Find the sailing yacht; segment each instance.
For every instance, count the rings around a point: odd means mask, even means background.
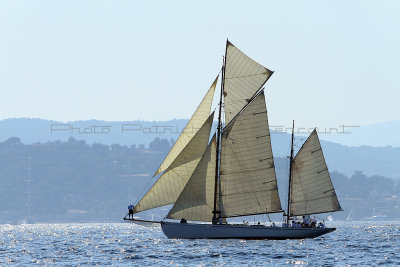
[[[341,208],[333,187],[316,130],[313,131],[295,156],[293,150],[294,133],[292,138],[287,209],[283,211],[278,191],[265,98],[264,85],[274,72],[250,58],[227,40],[222,72],[218,111],[218,125],[215,133],[211,132],[215,112],[211,112],[211,107],[218,80],[217,76],[198,107],[172,148],[154,175],[159,175],[158,179],[136,204],[133,210],[133,214],[168,205],[173,205],[165,219],[159,222],[164,233],[168,238],[194,239],[198,238],[225,239],[235,238],[242,239],[292,239],[313,238],[334,231],[335,228],[320,227],[308,228],[292,227],[290,223],[292,217],[339,211]],[[243,224],[228,224],[227,219],[235,217],[268,214],[282,212],[286,222],[279,226],[251,225]],[[124,220],[136,221],[127,215]]]

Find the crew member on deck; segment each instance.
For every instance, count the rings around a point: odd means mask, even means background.
[[[133,219],[133,216],[134,212],[133,214],[134,208],[134,207],[131,203],[128,207],[129,213],[127,214],[129,214],[128,218],[131,219]]]
[[[316,228],[317,226],[317,218],[316,220],[315,215],[312,219],[311,217],[311,223],[310,227],[312,228]]]
[[[310,227],[309,226],[309,221],[307,217],[305,216],[303,216],[303,226],[306,228]]]

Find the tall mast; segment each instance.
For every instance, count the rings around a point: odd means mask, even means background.
[[[290,208],[292,183],[292,168],[293,156],[294,148],[293,150],[294,136],[294,121],[293,119],[293,124],[291,142],[291,146],[290,161],[289,176],[288,191],[287,208],[286,217],[287,215],[286,223],[289,224],[290,214]]]
[[[216,162],[215,177],[214,198],[213,214],[212,221],[213,224],[217,222],[217,214],[221,214],[219,213],[222,212],[217,210],[217,199],[219,194],[218,193],[219,172],[220,150],[221,134],[222,124],[221,120],[222,110],[222,100],[224,89],[225,64],[226,58],[226,51],[223,60],[222,75],[221,88],[219,106],[218,123],[217,130],[216,157]],[[227,50],[227,46],[226,44],[226,48]]]

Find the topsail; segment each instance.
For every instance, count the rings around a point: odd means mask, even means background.
[[[225,119],[225,123],[228,124],[232,118],[236,116],[270,77],[273,73],[272,71],[266,68],[255,61],[242,52],[227,40],[224,79],[224,97]]]

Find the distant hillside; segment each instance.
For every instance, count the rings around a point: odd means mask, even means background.
[[[66,141],[71,137],[80,140],[84,140],[87,144],[98,143],[106,145],[118,144],[123,145],[137,145],[142,144],[147,146],[151,142],[157,137],[169,139],[176,139],[184,128],[188,120],[174,120],[162,122],[152,121],[123,121],[111,122],[95,120],[81,121],[75,121],[66,123],[48,120],[23,118],[12,119],[0,120],[0,142],[9,139],[7,138],[18,136],[23,144],[30,144],[38,142],[42,143],[50,141]]]
[[[83,141],[79,141],[72,138],[65,142],[58,141],[32,145],[23,145],[18,138],[14,137],[0,144],[0,223],[21,221],[30,216],[35,222],[62,222],[69,221],[73,222],[88,221],[120,221],[124,215],[126,206],[136,199],[150,179],[152,174],[172,145],[165,139],[156,141],[150,144],[150,149],[141,149],[134,146],[129,147],[117,145],[108,146],[100,144],[88,145]],[[31,181],[29,189],[28,179]],[[28,200],[30,194],[31,204]]]
[[[26,144],[59,140],[66,141],[71,136],[77,139],[84,140],[88,143],[98,142],[96,143],[109,144],[118,143],[122,145],[141,144],[148,145],[155,137],[176,139],[188,121],[183,119],[166,121],[114,121],[88,120],[84,121],[60,122],[48,120],[25,118],[14,118],[8,119],[0,120],[0,141],[12,137],[17,136]],[[398,120],[357,127],[346,126],[345,128],[325,129],[319,129],[320,139],[347,146],[400,147],[400,120]]]
[[[65,123],[36,119],[19,118],[21,119],[9,119],[0,121],[0,141],[6,140],[10,137],[18,136],[23,144],[42,143],[50,141],[67,141],[71,136],[77,140],[83,140],[89,144],[98,143],[106,145],[118,144],[123,145],[139,145],[143,148],[148,146],[156,137],[176,140],[188,120],[175,120],[160,122],[137,121],[125,122],[110,122],[94,120],[88,121],[77,121]],[[352,175],[354,171],[362,171],[367,175],[380,175],[397,179],[400,179],[400,147],[393,147],[389,146],[381,147],[365,146],[351,147],[327,141],[321,141],[329,169],[338,171],[348,176]],[[397,129],[395,125],[400,125],[400,121],[375,126],[356,128],[354,135],[363,136],[363,129],[366,129],[366,137],[356,139],[358,143],[365,141],[367,145],[375,140],[385,140],[380,136],[394,136],[389,129]],[[271,132],[274,156],[285,157],[289,154],[290,134]],[[298,149],[306,137],[297,135],[295,143]],[[334,135],[320,134],[321,139]],[[376,127],[381,127],[385,131],[377,132]],[[354,134],[348,134],[349,138]]]
[[[71,138],[66,142],[57,141],[31,145],[23,145],[18,138],[14,137],[0,143],[0,223],[18,223],[25,219],[30,219],[36,222],[82,222],[121,221],[127,210],[127,206],[132,203],[156,180],[151,177],[172,145],[167,139],[156,139],[145,149],[134,146],[106,145],[99,144],[89,145],[83,141],[79,141]],[[352,209],[352,219],[356,220],[365,219],[374,215],[388,215],[390,220],[400,220],[400,183],[388,178],[380,176],[367,176],[359,171],[350,176],[345,176],[337,172],[330,172],[341,204],[345,211],[333,215],[335,219],[346,219]],[[288,159],[276,157],[275,163],[279,189],[283,206],[285,206],[288,177]],[[161,219],[166,214],[166,209],[155,212],[149,212],[148,216],[153,213]]]

